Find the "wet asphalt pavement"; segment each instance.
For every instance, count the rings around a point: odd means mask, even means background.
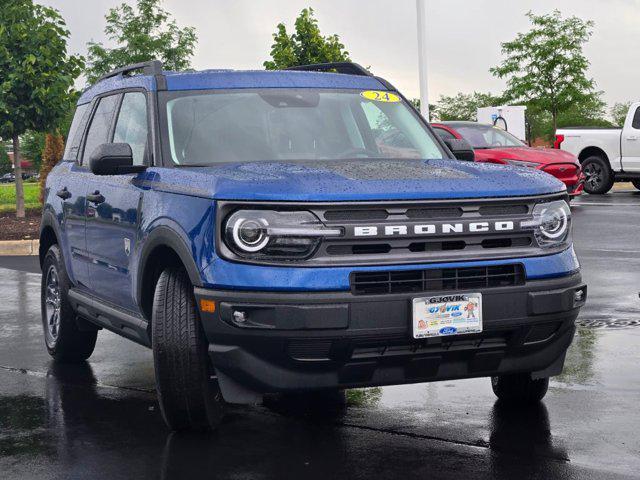
[[[218,432],[210,436],[169,434],[162,421],[155,396],[151,352],[111,333],[101,330],[95,352],[87,364],[73,366],[52,364],[44,348],[39,313],[39,273],[36,258],[0,257],[0,479],[232,478],[236,479],[361,478],[534,478],[591,479],[640,477],[640,274],[640,193],[618,193],[603,197],[582,197],[574,206],[574,237],[590,298],[579,319],[579,327],[562,376],[552,379],[550,391],[541,405],[524,410],[508,410],[496,403],[487,378],[350,391],[347,409],[318,408],[299,402],[272,401],[266,406],[232,408]]]

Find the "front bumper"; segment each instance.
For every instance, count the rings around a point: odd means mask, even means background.
[[[581,195],[584,191],[585,177],[582,173],[577,181],[565,182],[566,187],[568,193],[570,197],[576,197]]]
[[[569,196],[574,197],[581,195],[584,189],[585,176],[577,165],[569,163],[567,164],[549,164],[541,166],[540,170],[552,175],[565,184]]]
[[[203,300],[215,300],[215,312],[199,311],[209,346],[209,353],[217,372],[223,395],[231,403],[247,403],[257,401],[266,393],[411,383],[496,375],[519,372],[530,372],[538,378],[561,373],[565,353],[573,338],[575,319],[586,298],[586,287],[577,273],[560,278],[527,281],[525,285],[474,290],[483,293],[483,333],[415,340],[411,332],[411,301],[413,297],[454,293],[450,291],[418,294],[354,295],[349,292],[302,293],[225,291],[195,288],[198,307]],[[573,294],[580,289],[585,290],[582,300],[576,301]]]

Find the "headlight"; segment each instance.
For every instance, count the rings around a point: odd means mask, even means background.
[[[533,220],[522,222],[521,227],[533,229],[536,240],[539,246],[545,248],[557,246],[562,244],[568,242],[571,229],[571,212],[567,203],[563,200],[536,204],[533,210]]]
[[[225,242],[232,251],[241,257],[254,258],[302,259],[311,255],[324,237],[333,237],[342,235],[342,228],[326,228],[313,213],[306,211],[280,212],[265,210],[238,210],[227,219],[225,226]]]
[[[537,162],[533,162],[521,160],[507,159],[502,159],[506,164],[517,167],[536,168],[538,168],[541,164]]]

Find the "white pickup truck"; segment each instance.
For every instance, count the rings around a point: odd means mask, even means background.
[[[554,148],[560,148],[577,156],[582,164],[582,169],[586,177],[584,190],[591,194],[603,194],[608,192],[616,181],[631,181],[636,188],[640,189],[640,102],[632,104],[627,115],[623,128],[590,128],[586,127],[557,129]]]

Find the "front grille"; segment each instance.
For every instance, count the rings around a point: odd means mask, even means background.
[[[503,205],[487,206],[483,206],[479,208],[479,212],[481,216],[489,216],[512,215],[523,215],[527,213],[529,207],[525,204],[517,204],[515,205]]]
[[[324,212],[324,219],[331,221],[346,221],[369,220],[383,220],[387,219],[389,215],[387,211],[383,209],[375,209],[371,210],[328,210]]]
[[[287,352],[290,357],[296,360],[306,361],[325,360],[329,358],[332,342],[330,339],[323,339],[319,340],[311,339],[303,339],[299,340],[292,340],[287,347]]]
[[[218,242],[222,256],[238,262],[275,265],[291,265],[294,261],[290,259],[242,259],[226,247],[224,239],[224,222],[235,209],[309,210],[328,228],[341,231],[342,235],[323,238],[308,257],[294,262],[301,267],[336,266],[374,266],[407,264],[464,262],[470,260],[492,260],[524,258],[543,254],[532,231],[521,225],[533,219],[532,213],[535,204],[560,199],[565,195],[555,194],[527,197],[447,200],[314,203],[266,202],[219,202]],[[553,254],[567,247],[563,245],[557,248],[545,250],[544,254]]]
[[[355,295],[371,295],[401,293],[411,293],[435,291],[482,289],[488,288],[521,285],[525,283],[525,275],[523,266],[519,264],[503,265],[475,267],[413,270],[362,272],[353,272],[350,277],[351,292]]]

